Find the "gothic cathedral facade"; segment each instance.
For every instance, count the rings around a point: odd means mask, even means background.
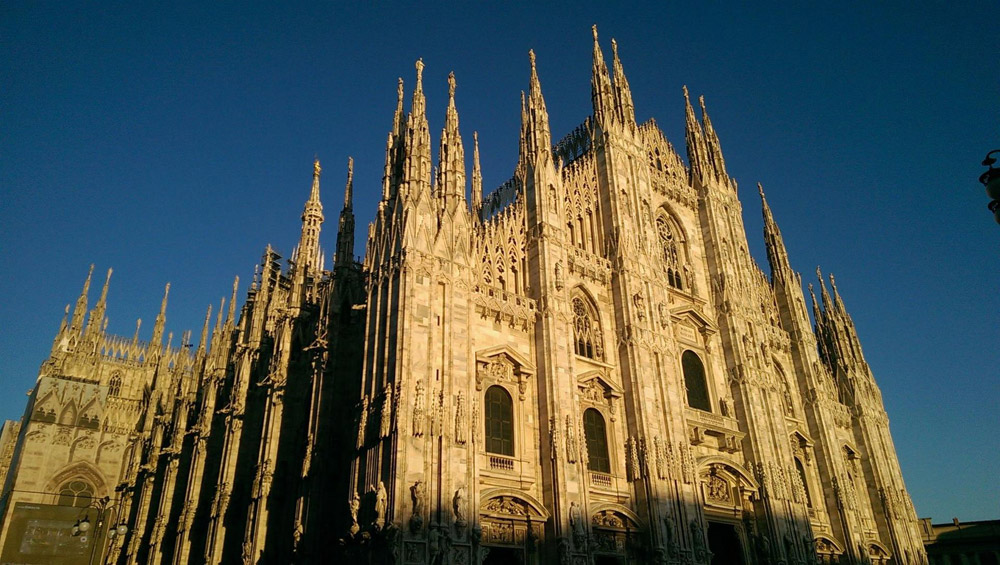
[[[358,562],[414,564],[544,563],[587,564],[925,564],[926,560],[913,507],[904,485],[881,396],[832,276],[806,298],[761,187],[769,277],[750,256],[736,183],[728,174],[718,138],[701,99],[699,120],[685,90],[687,164],[653,121],[636,123],[632,95],[614,42],[609,71],[594,29],[592,88],[593,115],[554,144],[533,52],[527,94],[522,96],[519,159],[510,181],[484,195],[477,141],[468,178],[452,77],[435,168],[419,61],[409,112],[405,112],[402,80],[387,146],[381,195],[362,261],[354,260],[353,167],[350,163],[332,268],[326,269],[318,238],[324,218],[317,160],[298,246],[285,266],[269,246],[237,313],[238,280],[212,325],[210,308],[197,345],[186,332],[177,348],[165,332],[166,293],[148,343],[105,333],[109,273],[95,307],[88,308],[89,277],[74,309],[68,311],[10,442],[12,453],[2,498],[2,561],[86,563],[84,554],[114,563],[322,563],[337,553]],[[80,535],[80,523],[94,524],[90,535]]]

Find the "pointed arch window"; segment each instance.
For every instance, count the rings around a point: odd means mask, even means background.
[[[711,411],[710,403],[704,365],[698,355],[688,349],[682,355],[682,366],[687,394],[687,402],[690,407],[706,411]]]
[[[597,360],[603,360],[603,349],[602,336],[599,323],[595,311],[581,296],[573,297],[572,304],[574,319],[574,350],[577,355]]]
[[[668,285],[681,290],[685,289],[682,274],[682,251],[680,239],[676,234],[676,230],[671,221],[665,215],[659,214],[656,220],[656,228],[661,250],[661,258],[667,274]]]
[[[485,397],[485,434],[486,452],[509,456],[514,456],[513,417],[513,405],[511,395],[501,386],[495,385],[488,388]]]
[[[610,473],[610,463],[605,420],[599,411],[593,408],[588,408],[584,413],[584,432],[586,441],[588,457],[588,469],[595,472]]]
[[[812,508],[813,506],[807,480],[807,476],[805,472],[804,467],[801,461],[798,457],[794,457],[796,470],[803,486],[805,501],[808,508]]]
[[[109,384],[109,396],[115,397],[120,396],[121,392],[122,383],[122,379],[120,375],[116,374],[111,377]]]
[[[77,478],[66,482],[60,489],[57,504],[61,506],[74,506],[80,508],[84,508],[90,505],[94,496],[94,489],[89,483],[81,479]]]

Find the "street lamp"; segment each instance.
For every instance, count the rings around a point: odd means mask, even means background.
[[[993,166],[997,161],[993,154],[1000,153],[1000,149],[989,151],[982,163],[983,166],[987,166],[988,170],[979,177],[979,181],[985,186],[987,195],[992,200],[988,205],[989,210],[993,213],[996,221],[1000,224],[1000,169]]]
[[[72,529],[72,536],[81,536],[89,531],[92,526],[86,511],[93,506],[98,511],[95,535],[100,533],[108,513],[114,510],[116,520],[120,507],[116,504],[109,504],[111,498],[106,496],[92,502],[84,511],[83,518],[77,520]],[[111,526],[107,531],[108,545],[112,547],[118,538],[123,538],[129,531],[127,525],[123,522]],[[96,557],[96,553],[99,540],[95,538],[92,549],[89,563],[93,564]],[[110,552],[106,554],[102,551],[102,564]]]

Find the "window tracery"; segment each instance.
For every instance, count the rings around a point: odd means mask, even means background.
[[[109,396],[115,397],[120,396],[121,392],[122,382],[121,375],[116,374],[111,377],[109,384]]]
[[[90,505],[94,495],[94,489],[89,483],[79,478],[75,478],[65,483],[59,490],[59,496],[57,504],[61,506],[67,506],[80,508],[84,508]]]
[[[684,281],[682,244],[671,221],[663,214],[656,217],[656,228],[661,250],[661,258],[667,274],[667,281],[669,285],[680,290],[685,290],[685,285]]]
[[[593,308],[581,296],[573,297],[572,306],[574,321],[573,325],[574,331],[574,350],[577,355],[597,360],[603,360],[603,346],[600,326]]]

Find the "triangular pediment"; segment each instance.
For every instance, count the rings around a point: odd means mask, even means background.
[[[608,378],[604,371],[588,371],[577,378],[578,385],[583,391],[592,390],[599,390],[602,397],[607,398],[620,398],[623,394],[623,389],[618,385]]]
[[[481,350],[476,353],[476,361],[486,363],[491,361],[504,360],[518,367],[520,372],[529,375],[533,374],[535,371],[533,364],[525,357],[521,354],[507,345],[501,345]]]
[[[670,311],[671,318],[674,323],[678,323],[686,321],[692,324],[702,332],[713,333],[718,331],[716,325],[696,307],[691,305],[684,305]]]

